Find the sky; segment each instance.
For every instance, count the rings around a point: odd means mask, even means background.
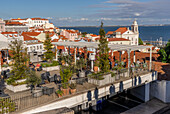
[[[19,18],[38,17],[47,18],[53,23],[57,26],[96,26],[100,25],[100,22],[103,21],[105,26],[106,25],[130,25],[136,18],[140,25],[163,24],[170,24],[170,8],[169,3],[170,5],[170,0],[0,0],[0,18],[7,19],[15,18]]]

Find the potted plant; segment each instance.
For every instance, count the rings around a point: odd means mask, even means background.
[[[56,93],[59,98],[62,97],[63,93],[64,92],[60,89],[56,91]]]
[[[73,94],[76,92],[76,84],[75,83],[71,83],[70,86],[70,93]]]
[[[69,88],[67,87],[69,87],[68,84],[69,81],[72,75],[72,71],[68,68],[70,67],[66,67],[66,69],[60,69],[61,82],[62,86],[63,95],[68,95],[69,93]]]
[[[94,72],[98,72],[98,61],[96,59],[94,66]]]
[[[28,77],[26,78],[26,82],[28,86],[33,86],[32,90],[33,88],[32,92],[35,98],[36,97],[42,96],[43,92],[42,94],[42,89],[38,88],[37,89],[37,85],[41,83],[41,81],[40,77],[38,77],[34,71],[30,71],[28,74]]]
[[[82,58],[80,58],[77,62],[76,67],[77,65],[78,70],[80,70],[79,75],[79,77],[85,77],[85,72],[83,71],[83,67],[85,67],[85,60]]]

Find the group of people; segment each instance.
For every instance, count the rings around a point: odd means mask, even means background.
[[[35,66],[32,62],[29,63],[29,67],[35,69],[36,72],[39,67],[40,69],[41,64],[39,63],[38,62]]]

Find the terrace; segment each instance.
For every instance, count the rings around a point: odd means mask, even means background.
[[[138,86],[145,83],[145,81],[142,77],[147,78],[147,76],[145,75],[151,74],[151,71],[154,66],[153,64],[152,66],[152,59],[150,59],[149,64],[146,65],[146,67],[141,66],[137,66],[135,67],[133,73],[130,66],[131,59],[130,61],[130,51],[133,51],[148,48],[152,48],[152,46],[131,46],[117,45],[113,44],[115,45],[109,45],[109,48],[113,51],[120,51],[120,56],[122,51],[127,51],[128,53],[128,66],[123,69],[119,70],[111,69],[111,72],[104,74],[100,74],[100,73],[93,75],[94,74],[89,71],[93,70],[93,59],[88,59],[92,62],[91,67],[92,68],[84,70],[85,72],[85,76],[81,77],[75,73],[71,76],[72,78],[68,81],[70,82],[62,83],[61,82],[60,70],[52,70],[48,72],[44,70],[40,71],[36,71],[36,74],[42,77],[42,73],[47,78],[43,79],[44,83],[40,85],[39,89],[42,91],[40,91],[35,93],[31,93],[31,90],[29,90],[18,92],[15,93],[6,89],[5,90],[4,92],[10,96],[2,99],[4,99],[9,101],[10,98],[10,102],[15,104],[15,108],[14,112],[18,112],[16,113],[27,111],[31,109],[41,107],[57,101],[61,101],[64,99],[68,99],[82,94],[87,93],[90,91],[94,91],[96,88],[101,89],[104,87],[110,87],[110,85],[115,85],[115,92],[118,91],[124,91],[120,89],[119,83],[120,85],[122,82],[125,84],[123,89],[126,88]],[[58,42],[60,43],[55,42],[54,45],[57,46],[68,46],[69,49],[71,47],[70,46],[75,48],[80,47],[93,48],[97,49],[98,45],[98,43],[84,43],[78,42],[80,43],[72,42]],[[67,90],[61,94],[58,92],[62,86],[68,86],[68,92]],[[97,96],[102,96],[107,93],[109,93],[110,92],[106,91],[101,93]],[[150,58],[152,58],[152,51],[150,51]],[[78,56],[74,56],[75,62],[75,64],[77,59],[76,57]],[[59,56],[57,52],[56,57],[57,60]],[[133,58],[137,58],[134,53]],[[72,83],[76,84],[74,85],[76,86],[71,86]],[[136,82],[137,79],[142,81]],[[129,81],[133,79],[133,82]],[[125,87],[126,84],[129,86]],[[120,57],[120,62],[121,60],[121,55]],[[113,56],[113,52],[111,55]],[[155,75],[153,71],[152,74],[154,74]],[[150,78],[148,80],[152,81],[150,79]],[[154,80],[156,79],[155,77]]]

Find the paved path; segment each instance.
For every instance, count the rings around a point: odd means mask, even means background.
[[[152,114],[157,111],[167,106],[167,104],[166,104],[161,101],[156,99],[152,99],[152,100],[142,104],[138,106],[126,111],[120,114]]]

